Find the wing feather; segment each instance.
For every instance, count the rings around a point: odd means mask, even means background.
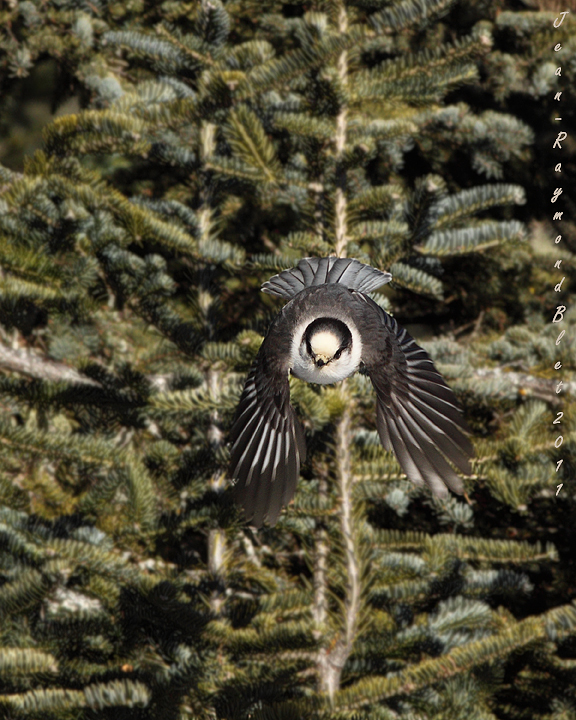
[[[326,284],[340,284],[348,288],[364,293],[371,292],[392,279],[391,273],[381,271],[351,258],[338,258],[334,256],[320,258],[303,258],[296,267],[284,271],[274,276],[262,285],[262,292],[290,299],[294,297],[305,288]]]
[[[406,475],[417,485],[421,486],[426,483],[413,457],[414,453],[410,452],[406,444],[406,439],[404,434],[399,427],[397,419],[393,417],[387,417],[385,421],[391,444],[397,459]]]
[[[431,406],[425,404],[411,393],[410,402],[415,414],[419,416],[421,424],[425,426],[428,421],[435,424],[439,432],[430,437],[432,441],[436,440],[444,454],[451,458],[455,465],[465,474],[471,474],[471,469],[469,459],[473,452],[473,448],[469,439],[463,434],[458,426]]]
[[[233,491],[236,501],[242,505],[246,520],[260,528],[266,521],[271,525],[275,524],[282,506],[288,503],[294,495],[300,471],[300,465],[305,459],[306,453],[304,435],[290,402],[288,375],[288,358],[284,352],[277,352],[277,342],[269,334],[262,344],[255,362],[248,376],[238,407],[236,417],[228,437],[232,444],[229,474],[234,483]]]
[[[444,483],[455,492],[462,495],[463,489],[463,484],[461,479],[453,470],[440,452],[428,433],[424,429],[430,430],[430,426],[425,424],[421,427],[406,408],[400,418],[404,426],[405,432],[414,445],[421,449],[427,462],[421,469],[421,473],[427,482],[432,486],[437,480],[441,480],[440,484],[441,494],[446,495]]]
[[[287,446],[286,435],[281,428],[278,434],[278,441],[276,444],[274,455],[272,459],[272,475],[270,485],[273,487],[277,480],[278,472],[279,468],[283,467],[285,463],[284,458]],[[269,509],[269,516],[273,518],[277,518],[284,503],[284,493],[272,493],[270,498]]]
[[[362,360],[377,392],[377,426],[382,445],[389,450],[393,449],[400,464],[409,479],[418,485],[427,484],[437,496],[447,496],[447,487],[461,495],[464,490],[462,479],[448,463],[452,463],[464,474],[471,474],[470,458],[473,454],[473,447],[467,435],[469,431],[455,397],[427,354],[396,321],[369,298],[364,297],[371,311],[359,305],[356,320],[364,341]]]

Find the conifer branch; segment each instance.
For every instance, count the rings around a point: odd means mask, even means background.
[[[553,405],[561,403],[564,394],[576,395],[576,382],[563,381],[559,394],[557,391],[558,381],[554,379],[548,379],[529,374],[512,371],[508,371],[503,368],[475,368],[472,375],[475,379],[500,381],[505,383],[509,396],[519,395],[526,398],[531,397]]]
[[[101,387],[100,383],[81,374],[76,370],[62,363],[56,362],[43,357],[31,350],[13,350],[0,341],[0,369],[12,371],[37,379],[53,382],[63,382]]]
[[[359,709],[365,704],[367,699],[374,703],[393,696],[413,693],[422,687],[428,686],[432,677],[440,677],[444,679],[457,675],[467,673],[480,664],[494,661],[531,643],[544,641],[549,637],[562,637],[574,632],[576,628],[576,606],[572,604],[555,608],[538,617],[529,617],[516,623],[512,626],[505,624],[497,634],[454,648],[451,652],[436,658],[426,659],[386,678],[368,678],[340,692],[337,699],[339,709],[350,711]]]
[[[158,35],[162,36],[184,56],[188,56],[192,59],[202,64],[210,67],[214,67],[215,63],[208,53],[202,54],[187,46],[175,37],[162,25],[157,25],[155,29]]]
[[[32,349],[20,350],[11,349],[4,343],[0,341],[0,369],[21,374],[32,378],[49,382],[59,382],[100,387],[100,383],[84,375],[67,365],[48,359]],[[506,395],[512,397],[518,395],[525,397],[532,397],[553,405],[560,403],[563,394],[576,395],[576,382],[562,381],[561,394],[556,392],[557,380],[545,378],[500,368],[469,368],[463,381],[492,380],[504,383],[508,389]],[[171,406],[169,398],[178,397],[181,393],[170,393],[169,389],[174,378],[174,373],[144,375],[146,379],[159,394],[157,403],[164,411],[169,411]],[[222,403],[222,394],[221,389],[218,395],[214,395],[209,392],[205,398],[203,393],[195,392],[198,397],[197,403],[183,399],[175,405],[175,410],[181,411],[194,405],[211,406]]]

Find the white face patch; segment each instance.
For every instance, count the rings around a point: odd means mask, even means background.
[[[314,334],[310,339],[310,344],[313,354],[322,359],[327,360],[331,359],[338,350],[340,346],[339,338],[329,331],[322,331]]]
[[[306,328],[314,318],[307,315],[295,328],[293,338],[291,352],[291,371],[295,377],[310,383],[331,384],[342,380],[352,375],[358,370],[362,353],[362,340],[356,327],[350,320],[346,323],[352,335],[352,349],[344,351],[340,359],[332,361],[322,367],[318,367],[308,353],[306,348],[305,335]],[[321,331],[314,336],[314,346],[310,349],[316,348],[316,338],[321,335],[329,335],[332,339],[332,345],[324,349],[329,349],[329,357],[333,357],[335,352],[339,349],[338,341],[332,333],[325,331]]]

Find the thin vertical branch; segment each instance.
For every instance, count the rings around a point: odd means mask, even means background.
[[[348,658],[351,654],[358,629],[361,606],[361,562],[357,534],[354,526],[352,490],[353,486],[352,462],[350,449],[351,437],[351,411],[347,406],[338,425],[336,436],[336,467],[341,507],[340,512],[340,528],[346,576],[344,603],[344,613],[341,630],[337,639],[328,651],[324,651],[319,664],[320,683],[322,691],[332,700],[340,687],[342,671]]]
[[[215,579],[219,579],[224,565],[226,546],[224,531],[219,528],[212,528],[208,534],[208,554],[207,563],[209,572]],[[213,214],[210,199],[210,173],[204,173],[202,179],[201,202],[198,214],[201,242],[208,242],[212,234]],[[215,150],[216,125],[209,123],[203,123],[200,132],[200,155],[204,164],[209,162]],[[217,452],[224,442],[224,435],[220,428],[220,420],[218,410],[210,412],[210,423],[207,435],[208,441],[213,452]],[[215,368],[209,368],[206,373],[206,382],[211,396],[215,399],[221,395],[221,372]],[[208,336],[212,337],[214,330],[211,324],[209,311],[214,301],[208,290],[201,290],[200,303],[206,311],[208,320],[207,325]],[[209,481],[209,488],[217,493],[221,493],[225,488],[225,473],[217,470]],[[223,597],[215,590],[210,600],[212,610],[217,614],[220,610],[223,603]]]
[[[197,212],[201,241],[205,242],[209,240],[212,232],[212,209],[210,201],[209,173],[203,173],[200,207]],[[203,165],[209,163],[215,149],[215,145],[216,125],[209,123],[203,123],[200,130],[200,155]]]
[[[219,528],[211,528],[208,534],[207,563],[209,572],[215,580],[220,581],[225,561],[226,545],[225,532]],[[210,424],[208,429],[207,438],[214,454],[224,444],[224,434],[220,427],[219,413],[215,410],[210,413]],[[206,378],[211,398],[217,399],[221,395],[222,379],[220,370],[211,368],[207,372]],[[225,488],[225,473],[220,470],[216,470],[209,481],[209,488],[217,493],[222,493]],[[210,599],[210,604],[215,615],[220,612],[224,599],[219,591],[214,591]]]
[[[347,140],[347,107],[343,106],[338,115],[336,121],[335,147],[336,153],[336,186],[335,209],[335,250],[337,256],[345,257],[347,249],[347,209],[346,196],[347,174],[342,162]],[[339,57],[337,65],[339,79],[343,88],[347,88],[348,78],[348,51],[343,51]],[[341,3],[338,16],[338,31],[345,34],[348,29],[348,19],[345,4]]]
[[[325,241],[325,216],[324,212],[325,208],[325,190],[321,177],[318,182],[311,182],[308,187],[313,195],[314,211],[313,209],[314,229],[314,233],[320,241]]]
[[[347,405],[338,427],[337,436],[337,461],[341,508],[340,519],[347,571],[345,634],[345,646],[347,655],[351,652],[357,629],[360,606],[361,584],[359,555],[353,517],[353,479],[351,453],[350,447],[352,438],[350,409]]]
[[[321,641],[325,634],[328,608],[328,584],[327,571],[329,550],[327,532],[323,522],[318,522],[315,533],[315,549],[313,574],[314,599],[312,612],[314,624],[314,636],[321,644],[318,657],[318,673],[320,690],[324,688],[323,678],[327,673],[326,662],[328,657]],[[326,478],[321,478],[319,485],[320,506],[323,507],[323,501],[327,500],[328,490]]]
[[[352,484],[352,467],[350,446],[351,438],[351,410],[347,406],[338,425],[336,440],[336,466],[341,506],[340,513],[340,526],[346,581],[344,592],[344,614],[336,641],[332,643],[329,649],[322,648],[318,663],[319,681],[321,689],[332,701],[340,686],[342,671],[352,650],[359,624],[361,590],[360,563],[353,517]],[[336,119],[335,148],[336,171],[335,218],[335,251],[337,256],[346,257],[348,236],[347,219],[347,175],[343,161],[347,140],[348,109],[344,103]],[[326,532],[319,529],[317,538],[314,579],[316,628],[319,626],[318,618],[326,619],[327,614],[327,572],[328,544]],[[338,57],[337,70],[342,89],[346,90],[348,82],[348,53],[344,50]],[[348,31],[348,19],[345,4],[340,2],[338,10],[337,31],[343,34]],[[326,488],[321,486],[320,491],[326,493]]]

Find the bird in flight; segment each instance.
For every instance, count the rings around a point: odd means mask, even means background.
[[[469,460],[473,453],[467,427],[456,399],[426,352],[367,294],[391,280],[392,275],[349,258],[303,258],[297,266],[274,276],[262,286],[262,291],[289,300],[274,320],[262,344],[246,381],[229,438],[231,445],[230,476],[234,484],[235,499],[243,507],[245,519],[255,526],[275,525],[280,511],[294,496],[301,466],[307,456],[304,434],[290,401],[289,374],[310,383],[333,384],[361,371],[369,376],[376,392],[378,433],[384,448],[393,452],[407,477],[417,485],[427,484],[438,497],[447,497],[449,488],[460,495],[464,492],[462,480],[447,460],[468,476],[471,472]]]

